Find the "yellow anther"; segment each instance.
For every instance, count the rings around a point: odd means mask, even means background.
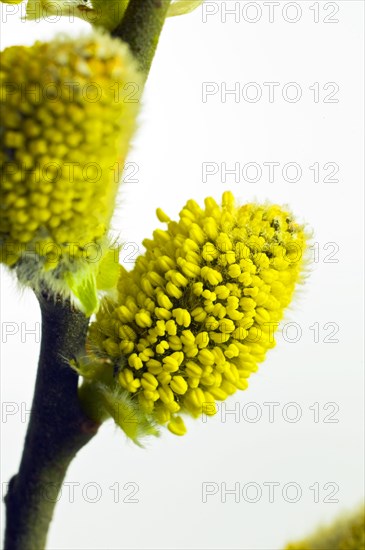
[[[121,339],[132,340],[136,340],[137,336],[137,335],[133,329],[128,325],[121,325],[118,330],[118,334]]]
[[[168,429],[175,435],[179,436],[183,436],[186,432],[186,427],[181,417],[174,417],[168,424]]]
[[[165,272],[171,269],[174,269],[175,267],[175,263],[173,259],[166,255],[162,255],[164,256],[160,256],[157,260],[157,265]]]
[[[167,349],[169,349],[169,344],[166,340],[162,340],[156,347],[156,352],[161,355],[164,354]]]
[[[238,340],[244,340],[248,335],[248,331],[242,327],[239,327],[235,329],[236,330],[232,333],[232,337]]]
[[[241,307],[243,311],[250,311],[255,309],[256,304],[254,300],[250,298],[248,298],[244,297],[246,298],[241,298],[240,302],[240,307]]]
[[[272,267],[277,270],[280,271],[288,269],[288,268],[290,264],[290,260],[282,258],[283,257],[276,257],[272,259]]]
[[[218,344],[222,344],[226,342],[230,339],[230,333],[222,333],[210,332],[209,335],[210,339],[215,343]]]
[[[170,336],[168,339],[169,344],[170,348],[176,351],[179,350],[181,350],[183,346],[183,344],[179,336],[175,335],[176,336]]]
[[[223,300],[227,299],[228,298],[230,293],[228,288],[226,286],[222,285],[219,285],[215,287],[215,292],[217,296],[218,299]]]
[[[192,222],[194,222],[196,218],[193,212],[192,212],[187,208],[185,208],[181,210],[180,215],[181,218],[186,218]]]
[[[211,316],[206,319],[205,326],[208,329],[206,330],[212,331],[216,330],[219,326],[219,321],[212,316]]]
[[[198,244],[196,242],[189,238],[184,238],[183,244],[183,248],[184,252],[199,252],[200,248]]]
[[[254,298],[258,295],[259,291],[259,289],[258,287],[255,287],[251,288],[245,288],[244,291],[244,296],[246,296]]]
[[[204,365],[213,365],[214,363],[214,356],[212,352],[206,349],[202,349],[199,353],[198,356],[200,363]]]
[[[226,264],[230,266],[236,262],[236,255],[234,251],[228,251],[225,255]]]
[[[211,312],[217,318],[218,316],[218,319],[222,319],[225,317],[226,313],[226,308],[220,303],[216,303]]]
[[[149,359],[146,364],[147,367],[149,371],[150,372],[154,375],[157,375],[162,372],[162,364],[160,361],[153,359]]]
[[[218,271],[214,269],[207,266],[204,266],[201,270],[201,274],[204,280],[208,281],[213,286],[217,285],[222,282],[223,278],[221,273]]]
[[[224,351],[224,355],[229,359],[240,356],[239,355],[239,351],[238,347],[233,344],[230,344],[226,350]]]
[[[181,408],[179,404],[175,401],[170,401],[170,402],[166,404],[166,408],[173,414],[178,413]]]
[[[227,191],[223,193],[222,200],[222,207],[228,209],[226,210],[230,210],[234,208],[235,200],[233,194],[231,193],[233,192]]]
[[[212,374],[204,374],[201,379],[201,384],[203,384],[205,386],[209,386],[214,385],[215,381],[215,376]]]
[[[216,301],[217,297],[217,295],[216,293],[209,290],[210,289],[205,289],[202,294],[202,295],[204,298],[213,302]]]
[[[120,352],[124,355],[127,355],[133,352],[133,351],[135,347],[134,342],[125,340],[119,343]]]
[[[246,390],[248,386],[248,382],[246,378],[239,378],[237,382],[236,383],[238,389],[241,390]]]
[[[200,217],[203,213],[203,211],[199,205],[195,200],[191,199],[187,201],[186,208],[188,208],[195,216]]]
[[[212,240],[213,241],[217,238],[218,234],[218,230],[216,220],[215,222],[214,218],[208,217],[204,222],[203,228],[208,238]]]
[[[158,320],[156,323],[155,327],[154,331],[155,330],[158,336],[164,336],[166,329],[165,321],[161,320]]]
[[[202,256],[205,261],[209,262],[213,262],[219,255],[219,254],[213,243],[207,242],[203,247],[202,252]]]
[[[144,362],[148,362],[149,359],[154,356],[154,351],[150,348],[145,348],[139,355],[140,359]]]
[[[174,372],[175,372],[179,369],[179,365],[177,360],[171,356],[168,356],[163,358],[163,367],[165,371],[169,373]]]
[[[217,400],[223,401],[228,398],[228,393],[222,389],[217,387],[211,387],[210,390],[210,394]]]
[[[191,330],[186,330],[182,331],[180,338],[184,346],[193,346],[195,342],[195,337]]]
[[[197,356],[199,351],[197,347],[195,345],[191,347],[185,347],[184,350],[185,356],[190,359],[191,358],[193,358]]]
[[[225,379],[222,383],[221,388],[227,395],[233,395],[237,390],[237,386],[226,380]],[[212,392],[213,394],[213,391]]]
[[[193,377],[189,376],[188,380],[188,384],[190,388],[196,388],[198,387],[200,382],[200,378],[198,377]]]
[[[156,378],[153,374],[147,372],[143,374],[141,382],[143,388],[147,390],[153,391],[157,388],[158,384],[158,380]]]
[[[174,401],[174,396],[173,392],[170,387],[166,385],[161,385],[163,386],[159,386],[157,391],[158,391],[160,398],[163,403],[167,404],[170,402]]]
[[[157,208],[156,213],[157,217],[161,223],[166,223],[170,221],[170,217],[160,208]]]
[[[203,371],[202,367],[192,361],[188,361],[186,365],[186,371],[189,376],[194,377],[199,377],[202,375]]]
[[[132,393],[134,393],[140,388],[141,384],[139,379],[135,379],[131,370],[127,368],[124,368],[118,375],[118,379],[120,384],[126,389]]]
[[[181,290],[175,285],[174,285],[171,281],[167,283],[166,288],[167,293],[172,297],[176,299],[180,299],[181,298],[183,294]]]
[[[194,295],[198,296],[202,295],[202,294],[204,290],[204,286],[202,282],[195,282],[197,283],[193,283],[192,288]]]
[[[209,337],[208,332],[204,331],[199,333],[198,333],[195,339],[195,344],[201,349],[205,348],[208,346],[209,342]]]
[[[286,289],[282,282],[278,281],[273,281],[271,285],[271,292],[272,292],[274,296],[278,298],[286,294]]]
[[[109,338],[103,341],[103,347],[107,354],[113,357],[116,357],[120,355],[120,352],[118,343],[113,340],[114,339]]]
[[[152,320],[149,312],[147,311],[143,311],[143,310],[138,313],[136,313],[135,318],[135,320],[136,324],[142,328],[146,328],[151,327],[152,323]]]
[[[199,276],[201,272],[201,268],[196,264],[190,261],[189,261],[182,259],[178,262],[178,264],[181,268],[182,272],[189,278],[195,278]]]
[[[191,239],[200,245],[204,244],[206,240],[206,237],[203,230],[200,228],[198,224],[194,223],[193,223],[190,228],[189,235]]]
[[[239,306],[239,299],[235,296],[229,296],[227,299],[227,308],[237,309]]]
[[[207,315],[207,314],[202,307],[196,307],[191,313],[192,316],[195,321],[201,323],[206,319]]]
[[[145,389],[143,392],[144,395],[147,400],[151,400],[155,402],[155,401],[159,400],[160,397],[158,392],[157,390]],[[142,384],[143,386],[143,383]]]
[[[148,272],[148,275],[147,275],[149,279],[154,286],[158,286],[160,287],[164,285],[164,279],[158,273],[151,271],[153,272]]]
[[[170,281],[178,287],[183,287],[187,286],[188,282],[188,279],[181,273],[177,271],[173,270],[172,270],[170,274]]]
[[[162,308],[169,310],[173,307],[173,304],[168,296],[161,291],[157,293],[157,299],[158,305]]]
[[[162,371],[157,377],[158,381],[164,386],[169,384],[172,378],[170,374],[168,372],[164,371]]]
[[[228,275],[232,278],[238,278],[241,274],[241,270],[239,265],[237,264],[233,264],[229,266],[228,271]]]
[[[207,197],[204,201],[206,208],[207,213],[211,214],[220,209],[216,201],[211,197]]]
[[[205,402],[205,397],[204,393],[202,389],[198,387],[199,388],[189,389],[187,394],[186,395],[186,401],[188,401],[196,408],[201,408],[202,406]]]
[[[231,241],[226,233],[220,233],[216,240],[216,244],[218,248],[221,252],[227,253],[229,251],[233,250],[233,246]]]
[[[184,395],[187,391],[188,389],[188,385],[186,381],[182,376],[178,375],[177,376],[173,376],[173,377],[170,383],[170,386],[174,393],[176,393],[180,395]]]
[[[177,324],[181,325],[185,327],[189,327],[191,322],[191,318],[190,314],[186,309],[178,308],[174,309],[172,313],[176,320]]]
[[[129,310],[127,306],[121,306],[116,309],[116,312],[119,318],[123,323],[127,323],[133,321],[134,317],[134,312]]]
[[[270,284],[278,278],[279,274],[279,272],[273,269],[268,269],[266,270],[262,270],[260,273],[260,275],[263,281],[266,283]]]
[[[154,312],[157,319],[168,320],[170,319],[172,315],[170,311],[165,308],[157,307],[156,307]]]
[[[206,391],[204,391],[204,395],[205,401],[202,406],[202,413],[207,415],[209,416],[213,416],[218,412],[218,408],[215,399],[211,393]]]
[[[143,291],[149,296],[153,296],[154,292],[154,288],[153,286],[147,277],[145,277],[141,279],[140,284]]]
[[[261,307],[258,307],[256,310],[255,321],[260,324],[262,324],[270,322],[270,313],[265,309]]]
[[[233,369],[234,365],[230,364],[229,365],[229,366],[225,371],[222,377],[233,385],[236,386],[236,383],[239,377],[238,374],[237,369]]]
[[[133,354],[129,356],[128,361],[129,366],[130,366],[137,370],[141,369],[143,365],[142,361],[139,356],[135,353],[133,353]]]
[[[243,318],[244,314],[236,309],[230,308],[228,307],[226,311],[227,314],[229,318],[233,321],[237,321]]]
[[[126,368],[120,372],[118,376],[119,379],[124,381],[127,384],[133,381],[135,379],[131,370],[127,368]]]
[[[227,317],[222,319],[219,322],[219,330],[223,333],[232,333],[235,329],[236,327],[233,321]]]
[[[165,328],[168,335],[172,336],[176,335],[177,331],[177,327],[175,321],[171,319],[165,323]]]

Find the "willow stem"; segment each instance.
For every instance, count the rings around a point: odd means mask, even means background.
[[[26,436],[19,472],[11,479],[5,500],[7,517],[4,550],[40,550],[45,549],[47,534],[57,500],[68,466],[77,453],[97,432],[99,425],[88,418],[80,407],[78,396],[78,375],[68,366],[68,361],[83,350],[89,320],[81,313],[73,309],[70,303],[49,297],[44,294],[39,297],[42,316],[42,341],[31,415]]]
[[[156,50],[171,0],[130,0],[126,11],[122,20],[112,33],[113,36],[118,37],[128,43],[134,55],[139,63],[141,70],[147,79]]]

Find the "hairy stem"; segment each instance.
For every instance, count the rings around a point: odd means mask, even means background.
[[[78,376],[67,364],[69,359],[83,350],[89,320],[81,313],[74,310],[70,304],[43,294],[39,298],[42,316],[42,341],[32,410],[19,471],[10,482],[8,492],[5,498],[7,519],[4,550],[41,550],[45,548],[47,533],[53,514],[58,494],[70,463],[77,453],[97,432],[99,425],[88,418],[80,407],[77,390],[78,384]]]
[[[124,16],[122,20],[112,33],[113,36],[118,37],[128,43],[139,64],[142,71],[147,78],[158,43],[171,0],[130,0]]]

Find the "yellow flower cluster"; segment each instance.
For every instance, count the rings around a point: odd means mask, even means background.
[[[38,263],[33,270],[36,274],[43,266],[45,270],[76,271],[78,259],[85,260],[92,244],[103,243],[113,211],[118,184],[132,134],[135,128],[141,90],[141,78],[127,45],[98,31],[78,38],[60,37],[48,43],[37,42],[31,47],[16,46],[5,49],[2,53],[0,79],[0,164],[2,176],[1,198],[0,250],[2,263],[13,266],[29,260],[30,252],[34,252]]]
[[[250,204],[238,208],[231,193],[226,191],[223,195],[221,208],[212,198],[206,198],[204,210],[194,200],[189,200],[181,212],[179,222],[172,221],[159,209],[157,213],[160,221],[168,224],[167,230],[158,229],[153,234],[153,239],[143,241],[147,252],[138,258],[132,272],[122,271],[118,286],[119,298],[116,304],[109,304],[99,312],[96,322],[91,326],[90,341],[93,351],[113,361],[118,384],[137,400],[142,410],[161,424],[167,423],[170,430],[179,436],[185,433],[185,424],[177,412],[186,412],[196,417],[204,413],[211,415],[216,414],[216,402],[247,388],[249,376],[265,358],[266,352],[275,345],[273,335],[291,298],[302,268],[306,237],[303,228],[295,223],[291,215],[278,206]]]
[[[307,539],[297,543],[291,543],[287,545],[285,550],[322,550],[326,549],[331,550],[364,550],[365,546],[365,508],[363,507],[356,513],[346,517],[340,518],[330,526],[323,527]]]

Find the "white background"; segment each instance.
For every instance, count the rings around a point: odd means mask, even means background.
[[[114,229],[135,248],[158,226],[154,211],[159,205],[174,218],[189,197],[201,202],[209,194],[218,199],[225,189],[231,189],[241,202],[256,200],[289,204],[294,213],[312,229],[319,255],[309,269],[310,275],[285,319],[300,326],[301,338],[294,344],[295,331],[277,335],[278,345],[251,380],[249,389],[233,397],[226,406],[241,413],[239,417],[219,415],[207,422],[188,421],[188,434],[180,439],[165,431],[159,439],[150,440],[144,450],[133,446],[109,421],[72,464],[65,481],[76,483],[74,499],[70,498],[70,485],[64,487],[49,536],[48,549],[216,549],[277,550],[288,541],[302,536],[322,521],[326,521],[361,502],[363,493],[363,455],[362,286],[363,105],[363,4],[360,0],[331,3],[319,2],[319,23],[314,23],[313,2],[297,2],[302,14],[295,24],[284,20],[294,18],[296,8],[283,1],[276,9],[273,23],[269,22],[269,9],[260,1],[248,9],[242,1],[243,13],[222,20],[223,7],[234,7],[235,2],[217,2],[218,13],[204,21],[202,8],[188,16],[167,21],[145,94],[139,129],[129,160],[139,165],[136,183],[123,183]],[[20,410],[30,408],[39,347],[34,335],[23,334],[41,321],[36,301],[30,292],[21,293],[6,271],[1,272],[2,301],[2,479],[4,483],[17,471],[26,425]],[[88,27],[83,22],[21,23],[17,14],[5,20],[3,8],[1,47],[51,37],[57,28],[74,34]],[[219,173],[202,182],[203,162],[245,165],[254,161],[263,167],[263,177],[255,183],[228,174],[226,184]],[[228,95],[224,103],[219,93],[202,103],[203,82],[227,83],[227,88],[254,82],[262,87],[262,99],[254,103]],[[285,181],[279,168],[270,184],[263,162],[298,163],[303,173],[299,182]],[[339,165],[338,182],[323,182],[328,172],[321,171],[318,184],[310,167],[317,162],[322,166],[329,162]],[[283,85],[293,81],[302,88],[302,98],[294,104],[282,98]],[[333,81],[339,86],[338,103],[324,103],[323,85]],[[231,493],[222,503],[224,483],[242,490],[239,503]],[[332,327],[322,328],[328,322],[338,324],[337,343],[324,343]],[[284,485],[291,482],[301,486],[302,496],[294,504],[295,491],[282,492]],[[202,484],[210,482],[219,491],[202,502]],[[248,501],[256,495],[253,487],[246,493],[247,483],[257,483],[263,494],[256,504]],[[263,82],[279,82],[272,104]],[[128,482],[138,484],[137,503],[123,502],[133,488]],[[324,409],[327,403],[338,404],[331,423],[323,421],[333,408]],[[286,404],[294,402],[302,416],[296,423],[288,421],[297,411]],[[278,402],[273,423],[269,421],[269,402]],[[320,83],[320,101],[316,103],[310,85]],[[270,503],[268,482],[280,482]],[[6,338],[8,323],[16,323],[18,333]],[[314,342],[313,323],[320,323],[319,343]],[[314,422],[314,411],[309,408],[319,402],[319,422]],[[120,485],[119,503],[114,502],[113,485]],[[257,23],[247,22],[259,15],[257,5],[263,12]],[[310,485],[320,487],[318,502]],[[259,412],[263,415],[255,422],[248,422]],[[324,23],[326,15],[338,23]],[[337,485],[338,492],[326,502]],[[337,248],[324,248],[334,242]],[[337,5],[339,12],[330,17]]]

